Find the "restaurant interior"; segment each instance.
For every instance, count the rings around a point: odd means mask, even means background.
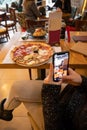
[[[11,7],[12,2],[16,3],[19,1],[17,0],[12,1],[7,0],[3,0],[1,1],[0,2],[0,100],[7,97],[8,94],[13,83],[19,80],[38,80],[38,79],[42,80],[46,77],[49,72],[50,61],[46,61],[43,63],[36,65],[22,65],[17,63],[11,59],[10,53],[13,48],[13,47],[18,46],[21,44],[33,42],[42,43],[48,44],[50,47],[54,49],[54,52],[65,51],[69,51],[70,53],[69,66],[74,69],[80,74],[86,76],[87,76],[87,0],[71,0],[71,13],[64,10],[61,14],[61,10],[57,11],[57,15],[55,12],[59,9],[53,7],[55,0],[35,0],[37,7],[43,7],[45,10],[45,15],[41,17],[36,20],[31,22],[23,17],[22,18],[20,17],[23,12],[19,10],[14,6]],[[8,122],[5,121],[0,119],[0,130],[43,130],[43,128],[40,128],[43,125],[41,121],[39,127],[33,118],[26,109],[22,103],[14,112],[14,117],[12,121]],[[36,30],[38,27],[46,32],[45,36],[35,37],[30,36],[30,33]],[[6,25],[8,20],[13,23],[11,23],[10,25]],[[4,26],[5,30],[3,30],[2,26],[5,19]],[[32,106],[33,111],[35,112],[35,106]],[[55,30],[57,30],[57,33],[55,33]],[[39,110],[41,111],[39,105]],[[35,115],[38,116],[38,113]],[[55,15],[52,14],[54,13]]]

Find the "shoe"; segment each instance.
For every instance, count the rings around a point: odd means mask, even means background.
[[[14,110],[4,110],[4,104],[6,100],[7,99],[3,99],[0,103],[0,119],[8,121],[12,120],[13,116],[12,111]]]

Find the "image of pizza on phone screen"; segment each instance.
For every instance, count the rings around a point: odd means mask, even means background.
[[[53,80],[56,82],[61,80],[63,78],[61,77],[67,75],[69,60],[69,52],[61,52],[59,53],[54,53],[53,58]]]

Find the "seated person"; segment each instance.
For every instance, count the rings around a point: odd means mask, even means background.
[[[37,7],[37,5],[36,5],[34,0],[24,0],[23,3],[23,11],[27,19],[28,18],[32,20],[34,20],[38,18],[39,16],[40,18],[40,13]]]
[[[21,25],[22,28],[26,29],[27,28],[26,25],[26,20],[24,19],[36,20],[39,16],[40,18],[41,14],[38,8],[37,9],[37,5],[36,5],[34,0],[23,0],[22,7],[22,12],[17,12],[16,15],[20,25]]]
[[[62,7],[63,12],[67,13],[71,13],[71,0],[61,0],[64,1],[64,5]]]
[[[19,0],[18,3],[18,11],[21,12],[22,12],[22,7],[23,9],[22,4],[23,0]]]
[[[23,103],[29,112],[29,106],[33,103],[42,103],[43,105],[44,122],[45,126],[45,130],[87,130],[87,86],[87,78],[78,74],[70,68],[68,69],[69,75],[65,76],[63,76],[62,80],[58,82],[53,82],[52,78],[53,74],[53,67],[51,63],[49,74],[45,79],[44,81],[34,80],[36,81],[30,80],[32,81],[21,81],[17,82],[12,86],[9,94],[7,98],[3,99],[0,103],[0,119],[2,119],[8,121],[12,120],[13,116],[13,110],[18,107],[21,103]],[[63,89],[62,87],[62,83],[66,83],[66,84]]]
[[[62,9],[62,1],[60,0],[56,0],[53,6],[54,7]]]
[[[63,12],[67,13],[71,13],[71,1],[69,0],[56,0],[52,8],[48,8],[50,9],[55,8],[53,7],[60,8]]]

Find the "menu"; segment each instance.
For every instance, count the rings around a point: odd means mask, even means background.
[[[87,42],[87,35],[85,36],[74,36],[72,37],[75,42],[81,41],[82,42]]]
[[[87,56],[87,42],[79,42],[75,44],[70,50],[71,50],[84,55]]]

